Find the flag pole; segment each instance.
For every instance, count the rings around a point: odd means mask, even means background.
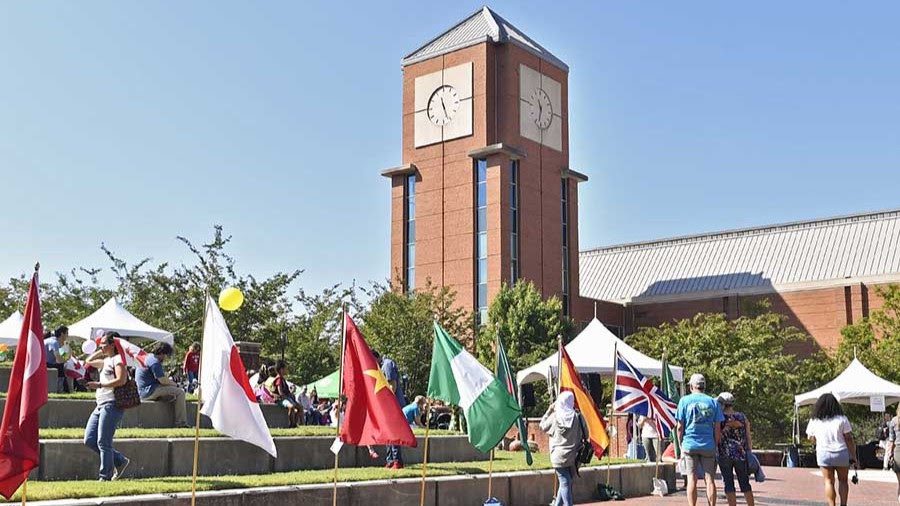
[[[199,450],[200,414],[202,402],[202,384],[200,381],[203,363],[201,353],[198,365],[198,379],[197,394],[196,411],[194,447],[191,493],[191,506],[195,506],[196,500],[196,485],[198,472]],[[209,292],[207,288],[204,298],[203,325],[205,331],[205,327],[209,297]]]
[[[346,335],[346,320],[347,316],[346,309],[346,303],[342,302],[341,309],[342,309],[341,332],[341,348],[340,353],[338,395],[337,401],[340,405],[336,411],[336,440],[340,438],[341,416],[341,408],[344,406],[341,399],[343,382],[342,380],[344,352]],[[334,465],[333,488],[333,506],[337,506],[337,488],[339,457],[339,450],[335,452]]]
[[[557,351],[558,358],[557,363],[557,378],[555,388],[556,397],[558,397],[560,392],[561,378],[561,370],[563,347],[561,334],[557,334],[558,353]],[[554,474],[556,479],[554,480],[553,497],[555,498],[558,492],[559,484],[559,479],[555,472]],[[551,398],[550,402],[554,404],[555,399]]]
[[[620,435],[618,432],[618,424],[615,403],[616,380],[618,368],[617,341],[615,344],[614,342],[613,365],[612,401],[611,410],[611,414],[610,418],[615,422],[616,430],[616,452],[620,454],[620,443],[619,445]],[[607,465],[607,477],[606,482],[607,486],[610,486],[611,467],[611,455],[608,454]]]
[[[657,480],[659,477],[659,463],[661,459],[661,455],[655,455],[656,459],[655,474]],[[657,423],[658,441],[660,442],[659,446],[660,454],[662,451],[662,435],[660,430],[661,428],[659,423]],[[667,359],[667,350],[664,346],[662,361],[663,364],[667,364],[666,357]],[[664,377],[667,371],[663,370],[660,374]],[[662,393],[667,395],[666,391]]]
[[[431,400],[426,399],[426,403],[425,418],[426,422],[425,427],[425,438],[423,452],[422,477],[420,491],[420,506],[424,506],[425,502],[425,494],[429,443],[430,421]]]
[[[27,487],[28,479],[27,476],[23,483],[22,490],[22,506],[26,506],[25,505],[27,501]]]
[[[490,454],[488,484],[488,492],[487,497],[489,500],[492,496],[492,478],[493,466],[495,454],[495,450],[496,449],[492,448]],[[495,347],[494,376],[496,378],[498,369],[499,351],[499,331],[498,329],[497,341],[495,341]]]

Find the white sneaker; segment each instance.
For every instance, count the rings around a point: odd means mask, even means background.
[[[124,473],[130,463],[130,459],[126,457],[122,457],[125,459],[124,465],[123,463],[121,467],[114,468],[114,472],[111,480],[114,481],[121,477]]]

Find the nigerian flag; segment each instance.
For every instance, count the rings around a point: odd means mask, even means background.
[[[673,375],[667,361],[666,356],[664,352],[662,360],[662,374],[661,389],[666,396],[673,402],[678,403],[680,398],[679,393],[674,381]],[[681,458],[681,453],[680,444],[677,437],[677,430],[672,430],[669,435],[669,440],[674,444],[676,458]]]
[[[472,445],[484,453],[488,452],[498,444],[511,426],[521,415],[521,411],[516,400],[507,390],[504,384],[470,354],[435,321],[434,326],[434,341],[431,368],[427,396],[431,398],[439,399],[462,408],[466,417],[469,440]]]

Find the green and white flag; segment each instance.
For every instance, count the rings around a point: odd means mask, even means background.
[[[680,399],[680,396],[665,354],[664,352],[662,360],[662,374],[661,389],[666,396],[673,402],[678,403]],[[676,458],[681,458],[681,453],[680,444],[677,437],[677,430],[671,430],[669,437],[670,441],[674,444]]]
[[[435,321],[434,326],[434,342],[429,383],[427,393],[430,398],[437,399],[462,407],[466,418],[470,443],[482,452],[488,452],[498,444],[511,426],[521,415],[521,411],[516,400],[509,393],[503,383],[469,353]]]

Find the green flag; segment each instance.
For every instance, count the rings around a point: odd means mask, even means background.
[[[497,372],[496,377],[505,384],[507,390],[516,400],[517,405],[521,408],[517,398],[517,388],[513,373],[509,365],[508,359],[498,332],[496,344]],[[526,455],[526,461],[529,466],[533,464],[533,459],[527,439],[527,429],[524,418],[520,416],[517,421],[520,435],[520,440]]]
[[[521,415],[521,411],[516,401],[509,393],[504,385],[485,367],[481,364],[439,325],[434,322],[434,342],[430,375],[427,393],[429,397],[460,406],[464,411],[470,443],[482,452],[488,452],[499,443],[509,428]]]
[[[680,396],[665,354],[664,352],[662,360],[662,376],[661,389],[663,392],[669,399],[677,404],[680,400]],[[681,454],[680,445],[677,436],[677,430],[672,430],[669,435],[669,439],[674,446],[676,458],[680,458]]]

